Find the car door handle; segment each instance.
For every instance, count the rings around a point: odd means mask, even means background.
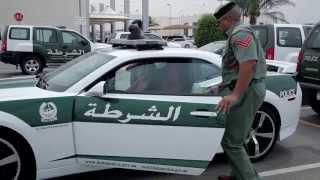
[[[206,118],[213,117],[217,117],[217,113],[216,112],[202,111],[192,111],[194,112],[190,112],[190,115],[198,117],[208,117]]]

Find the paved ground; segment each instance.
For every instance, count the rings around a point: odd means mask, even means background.
[[[273,152],[263,161],[255,164],[256,167],[263,177],[263,180],[320,180],[320,117],[313,112],[310,108],[306,107],[301,110],[301,118],[297,132],[292,136],[286,140],[277,144]],[[185,176],[137,171],[120,170],[120,169],[102,171],[70,176],[61,178],[56,178],[51,180],[213,180],[220,174],[228,174],[228,168],[227,161],[223,155],[217,155],[214,159],[205,173],[201,176]],[[22,76],[20,70],[16,70],[14,66],[6,65],[0,63],[0,77],[2,78],[16,76]]]

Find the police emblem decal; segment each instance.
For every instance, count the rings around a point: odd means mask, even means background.
[[[39,109],[39,113],[41,117],[41,122],[52,122],[57,120],[57,115],[58,111],[56,105],[52,102],[46,102],[42,103]]]

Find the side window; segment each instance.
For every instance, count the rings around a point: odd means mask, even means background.
[[[108,91],[111,93],[141,94],[160,95],[184,95],[188,96],[193,95],[206,95],[209,87],[216,84],[211,85],[209,81],[220,76],[220,69],[214,65],[202,60],[195,59],[173,58],[169,58],[167,59],[146,59],[142,61],[135,61],[129,64],[124,65],[112,73],[107,80],[108,84]]]
[[[70,33],[66,32],[62,32],[62,39],[64,44],[75,44],[77,41],[76,37],[75,37]]]
[[[62,31],[62,39],[64,44],[77,44],[81,42],[82,41],[87,41],[84,38],[73,32]]]
[[[148,39],[161,40],[163,40],[161,38],[153,34],[144,34],[144,36]]]
[[[120,37],[120,39],[128,39],[128,36],[130,35],[126,34],[121,34]]]
[[[57,33],[55,30],[51,29],[36,29],[35,32],[35,39],[37,42],[46,43],[56,43],[58,42]]]
[[[277,42],[278,46],[285,47],[293,47],[300,48],[302,45],[302,39],[300,29],[298,28],[283,27],[281,28],[277,28]]]
[[[316,27],[311,33],[306,43],[307,43],[307,47],[310,48],[316,49],[320,49],[320,27]]]
[[[9,38],[15,40],[29,40],[30,38],[30,29],[28,28],[11,28],[10,31]]]

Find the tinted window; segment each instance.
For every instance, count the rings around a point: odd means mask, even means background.
[[[277,42],[278,46],[285,47],[293,47],[300,48],[302,45],[302,39],[301,35],[300,30],[299,28],[293,28],[287,27],[289,28],[283,27],[281,28],[277,28]]]
[[[121,34],[120,37],[120,39],[128,39],[129,34]]]
[[[35,35],[36,41],[44,43],[57,43],[58,41],[57,34],[55,30],[49,29],[37,29],[35,30],[36,36]]]
[[[66,32],[62,32],[62,37],[64,45],[65,44],[76,44],[77,42],[77,38],[75,37],[70,33]]]
[[[154,59],[147,59],[141,62],[136,61],[118,68],[108,79],[109,92],[133,94],[146,94],[169,95],[205,95],[208,91],[208,85],[205,84],[206,81],[216,78],[220,75],[220,69],[213,65],[204,61],[200,60],[185,59],[179,58],[181,59],[160,59],[156,60]]]
[[[255,32],[255,33],[259,39],[262,46],[263,47],[265,48],[268,42],[268,29],[265,27],[255,27],[253,28]]]
[[[310,35],[308,39],[307,45],[309,48],[313,48],[317,49],[320,48],[320,26],[319,26],[313,30]]]
[[[161,40],[161,38],[153,34],[144,34],[144,36],[148,39],[152,39]]]
[[[15,40],[29,40],[30,37],[29,33],[30,35],[30,29],[26,28],[11,28],[10,31],[9,38]]]

